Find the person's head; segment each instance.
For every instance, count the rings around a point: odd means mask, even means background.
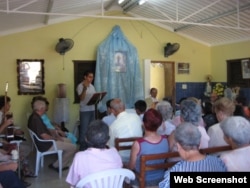
[[[205,102],[203,102],[202,105],[202,109],[204,114],[212,114],[213,112],[213,106],[211,102],[207,101]]]
[[[201,139],[201,134],[197,126],[193,125],[192,123],[184,122],[179,125],[174,132],[174,136],[175,140],[177,143],[178,152],[180,152],[181,157],[183,157],[182,154],[181,150],[187,151],[192,150],[199,150],[200,143]]]
[[[36,100],[35,102],[34,100],[33,107],[33,111],[40,115],[40,116],[44,114],[45,113],[47,109],[46,102],[43,100]]]
[[[240,147],[242,146],[249,145],[250,141],[250,123],[246,118],[239,116],[232,116],[223,120],[220,124],[220,126],[224,134],[224,140],[234,148]]]
[[[152,88],[151,87],[150,92],[151,97],[156,98],[157,96],[158,90],[156,88]]]
[[[167,101],[160,101],[158,104],[157,102],[156,109],[157,110],[160,112],[162,116],[164,121],[165,121],[172,118],[173,114],[173,108],[169,102]]]
[[[7,96],[6,97],[3,95],[1,95],[0,98],[0,110],[2,111],[6,110],[4,111],[7,112],[10,110],[11,104],[10,106],[11,98]],[[6,105],[5,103],[6,101]]]
[[[143,124],[146,131],[148,131],[155,132],[161,125],[163,120],[161,115],[157,110],[153,109],[151,109],[147,110],[144,114],[143,119]]]
[[[224,119],[230,116],[232,116],[235,110],[235,106],[234,102],[230,99],[226,97],[223,97],[219,99],[213,104],[214,113],[215,111],[216,115],[216,116],[219,122],[220,122]]]
[[[184,122],[188,122],[193,124],[194,125],[199,125],[199,124],[201,117],[201,106],[202,105],[198,104],[192,100],[186,99],[187,100],[183,100],[180,105],[180,113],[181,121]]]
[[[138,115],[143,114],[144,114],[147,108],[147,105],[145,101],[143,100],[137,100],[134,104],[135,110]]]
[[[106,101],[107,114],[111,114],[112,112],[111,113],[111,108],[110,104],[113,99],[110,99]]]
[[[210,96],[210,101],[213,103],[219,98],[217,94],[214,92],[212,92]]]
[[[122,112],[125,111],[125,105],[122,101],[121,99],[117,98],[116,98],[112,100],[110,104],[112,113],[116,116]]]
[[[40,100],[45,102],[46,104],[47,109],[45,110],[48,110],[49,103],[46,97],[40,96],[36,96],[32,98],[31,104],[31,108],[33,109],[34,103],[35,101]]]
[[[86,134],[86,140],[89,146],[90,147],[99,148],[101,149],[106,147],[106,143],[107,143],[110,137],[109,136],[109,128],[107,124],[101,120],[93,120],[89,125]]]
[[[89,83],[93,83],[92,82],[94,78],[94,74],[93,72],[94,71],[88,70],[86,71],[85,71],[83,75],[83,79]]]

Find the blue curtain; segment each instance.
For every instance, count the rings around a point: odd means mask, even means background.
[[[133,108],[135,101],[140,99],[144,99],[143,83],[141,74],[140,69],[138,57],[137,50],[128,40],[124,35],[119,26],[114,26],[111,33],[99,46],[97,52],[97,56],[95,76],[95,80],[94,85],[97,91],[101,92],[106,91],[107,93],[103,100],[98,104],[98,109],[102,112],[106,110],[106,101],[112,98],[120,98],[125,104],[127,108]]]

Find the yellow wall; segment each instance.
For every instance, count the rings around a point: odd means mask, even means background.
[[[246,42],[244,42],[226,45],[216,46],[217,47],[212,47],[211,52],[211,63],[213,80],[215,80],[219,82],[226,82],[227,80],[227,70],[226,72],[227,66],[227,60],[234,59],[249,58],[250,56],[250,41]]]
[[[111,20],[87,18],[83,18],[49,26],[26,32],[0,37],[0,63],[1,67],[0,72],[0,94],[4,94],[5,87],[5,83],[9,81],[9,88],[8,95],[12,98],[11,106],[11,110],[14,114],[14,119],[17,125],[25,128],[27,124],[27,113],[31,111],[30,104],[33,95],[17,95],[17,82],[16,59],[45,59],[45,95],[49,100],[51,105],[48,114],[52,118],[53,101],[56,96],[57,84],[61,83],[65,83],[67,87],[67,96],[70,100],[70,123],[66,125],[71,131],[78,116],[78,104],[73,104],[74,96],[74,73],[72,60],[96,60],[96,50],[98,46],[109,34],[115,25],[119,25],[130,42],[137,48],[142,70],[143,70],[143,60],[146,59],[166,61],[185,62],[190,63],[191,73],[188,75],[180,75],[176,74],[176,82],[205,82],[205,75],[212,72],[219,79],[225,79],[225,67],[221,65],[218,74],[215,66],[218,62],[222,63],[228,57],[232,58],[235,56],[239,57],[247,54],[236,54],[224,53],[223,59],[217,51],[227,50],[227,46],[212,48],[212,57],[209,47],[203,45],[156,26],[145,22],[122,20]],[[56,53],[54,49],[56,44],[61,37],[66,38],[72,38],[75,43],[73,48],[65,54],[65,70],[63,70],[63,56]],[[167,58],[164,57],[163,49],[167,42],[178,42],[181,46],[178,52]],[[238,50],[241,46],[233,45]],[[211,71],[211,61],[213,69]]]

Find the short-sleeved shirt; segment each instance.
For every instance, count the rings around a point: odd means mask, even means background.
[[[88,111],[94,111],[95,109],[94,105],[87,105],[87,104],[91,98],[94,93],[96,93],[96,91],[93,85],[91,83],[87,88],[86,93],[86,95],[83,101],[82,99],[80,102],[80,110],[81,112]],[[83,92],[83,87],[82,83],[79,83],[76,90],[79,96],[80,94],[81,96],[82,90]]]
[[[81,179],[86,176],[93,173],[109,169],[122,168],[122,161],[120,156],[118,152],[115,148],[106,149],[88,148],[87,150],[76,153],[71,166],[68,173],[66,180],[69,184],[74,185]]]
[[[43,122],[41,118],[38,113],[33,112],[30,116],[28,122],[28,128],[32,130],[40,139],[43,139],[40,135],[44,133],[51,135],[51,134],[44,123]],[[36,140],[35,141],[37,145],[39,150],[42,152],[49,150],[52,145],[52,142],[40,142]]]

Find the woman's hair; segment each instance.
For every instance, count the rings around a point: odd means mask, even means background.
[[[246,118],[239,116],[232,116],[227,118],[220,123],[221,128],[224,134],[227,138],[231,138],[237,146],[241,146],[250,143],[250,123]]]
[[[162,123],[163,119],[162,120],[162,116],[157,110],[153,109],[148,109],[150,110],[147,110],[144,114],[143,118],[144,128],[149,131],[155,131],[159,128]]]
[[[169,102],[167,101],[159,101],[161,102],[157,103],[156,108],[161,114],[164,121],[165,121],[172,118],[173,114],[173,108]]]
[[[184,122],[188,122],[193,124],[194,125],[199,125],[199,124],[201,117],[201,105],[200,105],[192,100],[186,99],[187,100],[183,100],[180,105],[180,115],[184,121]]]
[[[108,141],[110,137],[109,136],[109,128],[107,124],[101,120],[93,120],[89,125],[86,134],[86,140],[89,146],[89,147],[100,148],[105,148]]]
[[[199,149],[200,142],[201,138],[201,134],[198,128],[194,125],[190,123],[186,122],[184,122],[177,126],[176,131],[175,129],[174,135],[176,142],[178,142],[182,147],[185,150]]]
[[[235,110],[235,106],[234,102],[230,99],[226,97],[223,97],[221,98],[216,101],[215,102],[213,105],[213,106],[215,113],[219,111],[224,112],[222,113],[228,116],[232,116]]]
[[[5,105],[5,97],[6,96],[2,95],[0,97],[0,109],[4,107]],[[6,101],[7,103],[11,101],[11,98],[7,96],[6,97]]]

